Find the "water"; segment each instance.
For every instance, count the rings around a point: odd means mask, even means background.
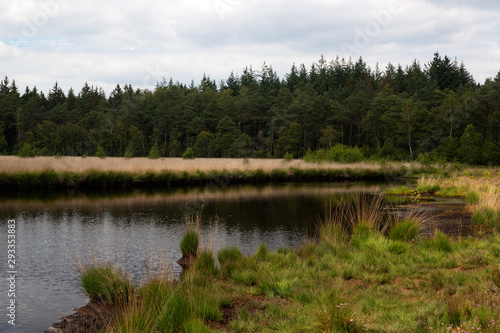
[[[245,254],[253,253],[263,241],[270,250],[282,247],[296,247],[307,240],[322,213],[325,203],[332,197],[361,191],[376,192],[380,190],[380,185],[360,183],[317,183],[313,184],[290,184],[220,188],[209,187],[156,192],[134,191],[114,193],[67,193],[59,194],[49,193],[13,194],[0,195],[1,263],[0,332],[43,332],[61,317],[72,313],[73,308],[85,305],[89,301],[81,290],[76,262],[89,260],[93,257],[118,263],[128,271],[137,282],[143,279],[146,266],[152,267],[159,262],[167,262],[173,275],[180,273],[181,268],[174,262],[180,258],[179,243],[186,229],[186,216],[198,214],[201,218],[201,238],[205,247],[212,247],[217,251],[221,248],[235,245]],[[7,323],[8,290],[7,273],[7,222],[10,218],[16,220],[16,328]]]

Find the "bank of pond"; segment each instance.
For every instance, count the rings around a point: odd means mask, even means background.
[[[500,213],[497,207],[493,209],[495,216],[490,224],[481,224],[471,218],[472,234],[451,237],[435,227],[428,236],[422,234],[431,222],[422,212],[410,208],[398,216],[388,209],[383,196],[355,194],[339,201],[330,201],[315,233],[308,242],[296,248],[282,247],[273,251],[262,243],[254,253],[245,255],[235,246],[214,251],[209,240],[200,240],[200,225],[195,217],[186,224],[186,232],[179,245],[183,258],[184,270],[180,279],[174,279],[165,265],[158,264],[145,270],[146,279],[140,284],[134,282],[126,272],[114,263],[96,260],[79,263],[82,288],[92,301],[80,310],[77,317],[67,317],[61,326],[64,332],[72,332],[71,327],[77,328],[83,325],[95,331],[118,332],[412,332],[499,332],[500,310]],[[479,197],[473,205],[481,205]]]

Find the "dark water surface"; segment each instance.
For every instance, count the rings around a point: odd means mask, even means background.
[[[217,251],[221,248],[235,245],[247,254],[253,253],[263,241],[270,250],[282,247],[297,247],[307,239],[322,213],[326,202],[334,196],[341,196],[361,191],[374,193],[391,184],[357,183],[339,183],[289,184],[220,188],[210,187],[147,192],[137,191],[114,193],[34,193],[0,194],[1,261],[0,332],[42,332],[63,316],[71,314],[73,308],[85,305],[88,300],[81,290],[78,270],[74,261],[88,260],[93,257],[118,263],[128,271],[137,282],[144,278],[145,266],[153,266],[159,262],[168,262],[170,271],[175,274],[180,273],[180,267],[174,262],[180,258],[179,243],[186,229],[186,217],[198,214],[201,218],[201,235],[205,247],[212,247]],[[7,323],[8,288],[7,275],[7,222],[10,218],[16,220],[16,328]]]

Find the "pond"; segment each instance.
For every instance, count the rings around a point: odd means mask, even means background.
[[[330,198],[361,192],[377,193],[392,183],[377,183],[346,182],[342,183],[308,183],[230,187],[210,186],[188,189],[175,189],[167,191],[137,191],[86,193],[77,192],[53,193],[6,193],[0,194],[0,225],[2,229],[0,244],[7,244],[7,220],[16,220],[16,328],[6,323],[8,282],[2,277],[1,317],[0,332],[43,332],[61,317],[72,313],[73,308],[85,305],[88,301],[81,289],[76,262],[95,258],[118,263],[128,271],[136,281],[141,281],[147,268],[160,262],[168,262],[169,269],[174,275],[181,273],[181,268],[174,262],[181,257],[179,243],[186,229],[186,217],[199,216],[203,246],[212,248],[216,251],[223,247],[236,246],[244,253],[249,254],[254,252],[263,241],[269,249],[275,250],[281,247],[295,248],[307,240],[321,216],[325,206]],[[1,252],[3,276],[7,273],[7,245]]]

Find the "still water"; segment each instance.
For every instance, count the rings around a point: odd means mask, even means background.
[[[26,194],[0,194],[1,262],[1,303],[0,332],[43,332],[61,317],[72,313],[73,308],[85,305],[88,301],[81,290],[76,262],[89,260],[94,257],[98,259],[117,263],[126,269],[136,281],[142,281],[147,267],[151,267],[159,262],[168,263],[169,269],[174,275],[180,273],[180,267],[174,262],[181,257],[179,243],[186,229],[186,217],[200,215],[200,226],[203,245],[217,251],[222,247],[237,246],[244,253],[249,254],[254,252],[263,241],[270,250],[282,247],[296,247],[307,240],[321,216],[328,199],[361,191],[374,193],[391,184],[355,183],[341,183],[288,184],[257,186],[245,186],[222,188],[209,187],[166,191],[135,191],[115,193],[98,193]],[[16,327],[9,325],[7,314],[9,284],[7,280],[7,238],[8,222],[13,218],[16,222]]]

